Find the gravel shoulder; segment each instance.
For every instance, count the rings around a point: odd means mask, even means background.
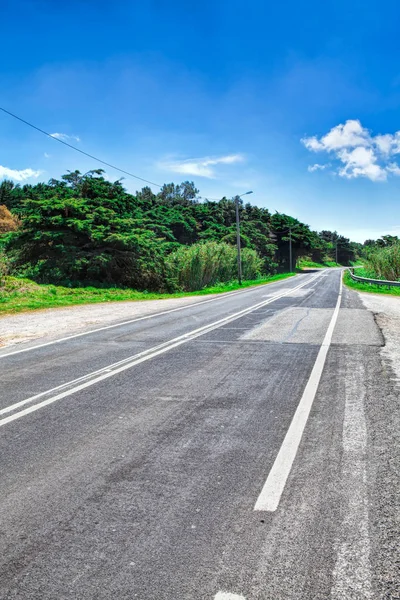
[[[91,304],[34,311],[0,317],[0,348],[44,338],[49,339],[66,336],[89,329],[93,329],[99,326],[103,326],[184,306],[188,306],[215,297],[215,293],[204,296],[197,296],[157,300],[116,302],[100,304]]]
[[[400,582],[399,578],[400,552],[398,541],[400,529],[400,511],[399,500],[400,480],[399,476],[400,452],[400,297],[358,293],[359,297],[366,308],[372,312],[385,340],[385,345],[378,350],[381,359],[377,361],[373,354],[365,355],[365,412],[368,435],[368,443],[366,457],[366,475],[369,487],[368,506],[369,513],[370,557],[373,575],[372,579],[373,593],[371,597],[381,600],[400,600]]]
[[[399,342],[400,338],[400,297],[394,297],[362,293],[358,292],[365,307],[374,313],[376,322],[381,330],[385,340],[385,345],[381,350],[383,357],[389,361],[400,382],[400,346]]]

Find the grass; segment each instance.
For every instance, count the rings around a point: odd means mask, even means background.
[[[350,288],[354,289],[358,291],[363,292],[389,295],[400,296],[400,287],[389,287],[380,285],[358,282],[353,280],[347,270],[346,272],[345,270],[343,280],[344,284]],[[364,277],[374,277],[364,269],[357,269],[357,276]]]
[[[361,267],[363,266],[365,261],[359,259],[355,261],[350,261],[350,266],[356,267],[354,266]]]
[[[182,292],[170,294],[165,294],[149,292],[144,292],[128,289],[87,287],[73,288],[51,285],[40,285],[28,279],[22,279],[11,277],[5,277],[0,284],[0,315],[40,309],[62,307],[85,304],[126,301],[136,301],[177,298],[181,297],[223,293],[249,287],[271,283],[295,275],[294,273],[286,273],[255,280],[244,281],[241,286],[235,281],[219,284],[194,292]]]
[[[340,264],[333,261],[326,261],[322,263],[315,262],[307,260],[299,260],[298,264],[300,269],[305,268],[321,268],[338,267],[342,266]]]
[[[328,260],[320,263],[311,261],[306,259],[299,259],[298,264],[300,269],[305,268],[321,268],[340,267],[345,266],[341,264],[334,261]],[[350,262],[350,266],[362,266],[363,262],[359,260]]]

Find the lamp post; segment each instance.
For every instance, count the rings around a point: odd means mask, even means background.
[[[239,200],[242,196],[252,194],[252,191],[249,191],[241,195],[235,196],[236,219],[236,223],[237,245],[237,258],[238,278],[238,282],[240,286],[242,283],[242,273],[241,252],[240,231],[239,208]]]
[[[298,225],[290,226],[289,229],[289,261],[290,273],[293,272],[293,268],[292,261],[293,263],[292,256],[292,230],[295,229],[300,226],[299,223]]]
[[[332,242],[335,242],[335,258],[336,266],[338,263],[338,238],[336,235],[335,239],[333,236],[332,238]]]

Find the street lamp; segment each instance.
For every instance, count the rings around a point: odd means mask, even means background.
[[[241,195],[235,196],[236,214],[236,222],[237,244],[237,255],[238,277],[238,282],[240,286],[242,283],[242,273],[241,252],[240,231],[239,208],[239,200],[242,196],[252,194],[252,191],[249,191]]]
[[[336,235],[337,236],[332,236],[331,241],[335,243],[335,258],[336,266],[338,263],[338,236]]]
[[[290,226],[289,229],[289,263],[290,273],[293,272],[293,268],[292,251],[292,230],[295,229],[301,225],[299,223],[298,225]]]

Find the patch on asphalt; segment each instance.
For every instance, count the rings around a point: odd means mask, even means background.
[[[332,344],[341,345],[357,345],[380,346],[384,346],[384,340],[382,334],[375,321],[372,312],[362,309],[348,309],[344,308],[339,311],[338,319],[333,333]]]
[[[333,313],[333,309],[323,309],[304,307],[294,307],[280,311],[267,321],[256,327],[241,337],[244,340],[250,340],[267,341],[280,343],[315,344],[321,344],[324,337]]]
[[[324,338],[333,314],[333,309],[327,309],[304,307],[291,307],[278,312],[275,315],[241,336],[241,340],[253,340],[278,343],[313,344],[321,344]],[[384,344],[382,335],[370,311],[361,309],[340,309],[337,322],[333,333],[332,344],[339,345],[357,345],[380,346]]]

